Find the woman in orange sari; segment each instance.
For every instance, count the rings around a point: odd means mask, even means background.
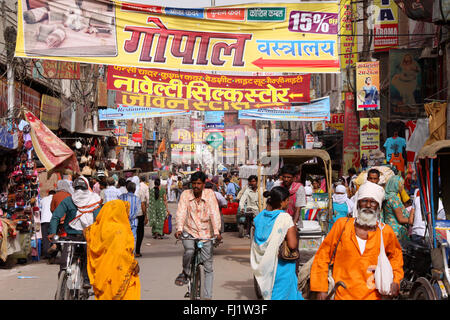
[[[134,237],[130,225],[128,217],[129,211],[129,203],[121,200],[114,200],[108,202],[103,206],[98,215],[94,224],[85,229],[85,235],[87,243],[87,266],[89,278],[94,290],[96,300],[140,300],[140,281],[138,276],[139,268],[138,264],[134,257]]]

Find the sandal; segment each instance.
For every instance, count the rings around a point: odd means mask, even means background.
[[[175,284],[178,286],[182,286],[188,283],[186,275],[184,273],[180,273],[175,280]]]

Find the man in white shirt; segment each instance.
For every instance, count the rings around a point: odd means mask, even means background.
[[[44,197],[40,202],[41,221],[42,241],[42,254],[44,255],[44,259],[49,259],[48,250],[50,247],[50,243],[48,239],[48,231],[50,223],[52,217],[52,213],[50,209],[53,196],[56,192],[53,190],[48,191],[48,196]]]

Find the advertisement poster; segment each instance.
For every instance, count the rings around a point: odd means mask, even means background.
[[[169,116],[186,115],[190,113],[189,111],[177,110],[169,110],[156,108],[136,107],[120,105],[117,109],[108,108],[106,109],[98,109],[99,121],[112,120],[120,120],[142,118],[142,119],[147,118]]]
[[[376,151],[379,151],[380,139],[380,118],[360,118],[360,149],[361,157],[365,156],[367,159],[371,159],[370,155]]]
[[[375,61],[376,62],[358,62],[356,65],[357,96],[357,111],[372,110],[380,110],[380,93],[379,89],[380,85],[379,62]]]
[[[255,120],[289,121],[330,121],[330,100],[328,96],[320,99],[317,99],[308,104],[285,107],[275,107],[268,109],[242,110],[238,113],[238,119]]]
[[[339,73],[339,52],[337,36],[339,29],[338,2],[307,2],[294,4],[250,4],[222,7],[191,9],[163,7],[114,1],[89,0],[61,0],[36,2],[42,6],[30,6],[30,1],[18,0],[18,31],[15,55],[19,57],[138,67],[193,70],[236,71],[254,72],[258,71],[312,73]],[[64,19],[67,12],[75,12],[68,22]]]
[[[399,43],[398,34],[398,7],[394,0],[374,0],[373,4],[377,9],[377,18],[375,22],[374,29],[374,47],[375,51],[386,51],[393,48],[397,48]]]
[[[389,51],[390,86],[390,99],[391,113],[398,114],[410,113],[412,109],[416,108],[418,104],[422,104],[423,100],[421,93],[422,81],[422,69],[419,63],[419,59],[422,49],[397,49]]]
[[[349,168],[359,168],[360,164],[359,135],[359,128],[356,111],[355,112],[354,94],[350,92],[343,93],[343,98],[345,102],[344,119],[344,125],[343,148],[343,172],[346,174]]]
[[[294,102],[310,102],[310,74],[290,76],[238,76],[185,72],[156,69],[147,69],[132,67],[108,66],[107,89],[115,91],[120,91],[121,95],[116,95],[116,102],[119,97],[119,104],[125,104],[137,106],[149,106],[154,98],[165,97],[164,104],[169,108],[174,107],[178,109],[194,109],[193,102],[200,101],[210,106],[207,110],[223,110],[228,105],[234,104],[244,108],[250,108],[269,107]]]

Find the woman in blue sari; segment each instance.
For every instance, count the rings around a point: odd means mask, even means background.
[[[290,249],[298,249],[297,227],[294,224],[291,216],[285,211],[289,202],[289,190],[283,187],[274,187],[270,192],[266,191],[264,195],[267,199],[267,208],[260,213],[254,218],[255,232],[251,247],[251,264],[252,270],[260,288],[262,296],[266,300],[303,300],[302,294],[297,287],[298,280],[296,272],[296,261],[290,261],[279,259],[279,248],[285,238]]]

